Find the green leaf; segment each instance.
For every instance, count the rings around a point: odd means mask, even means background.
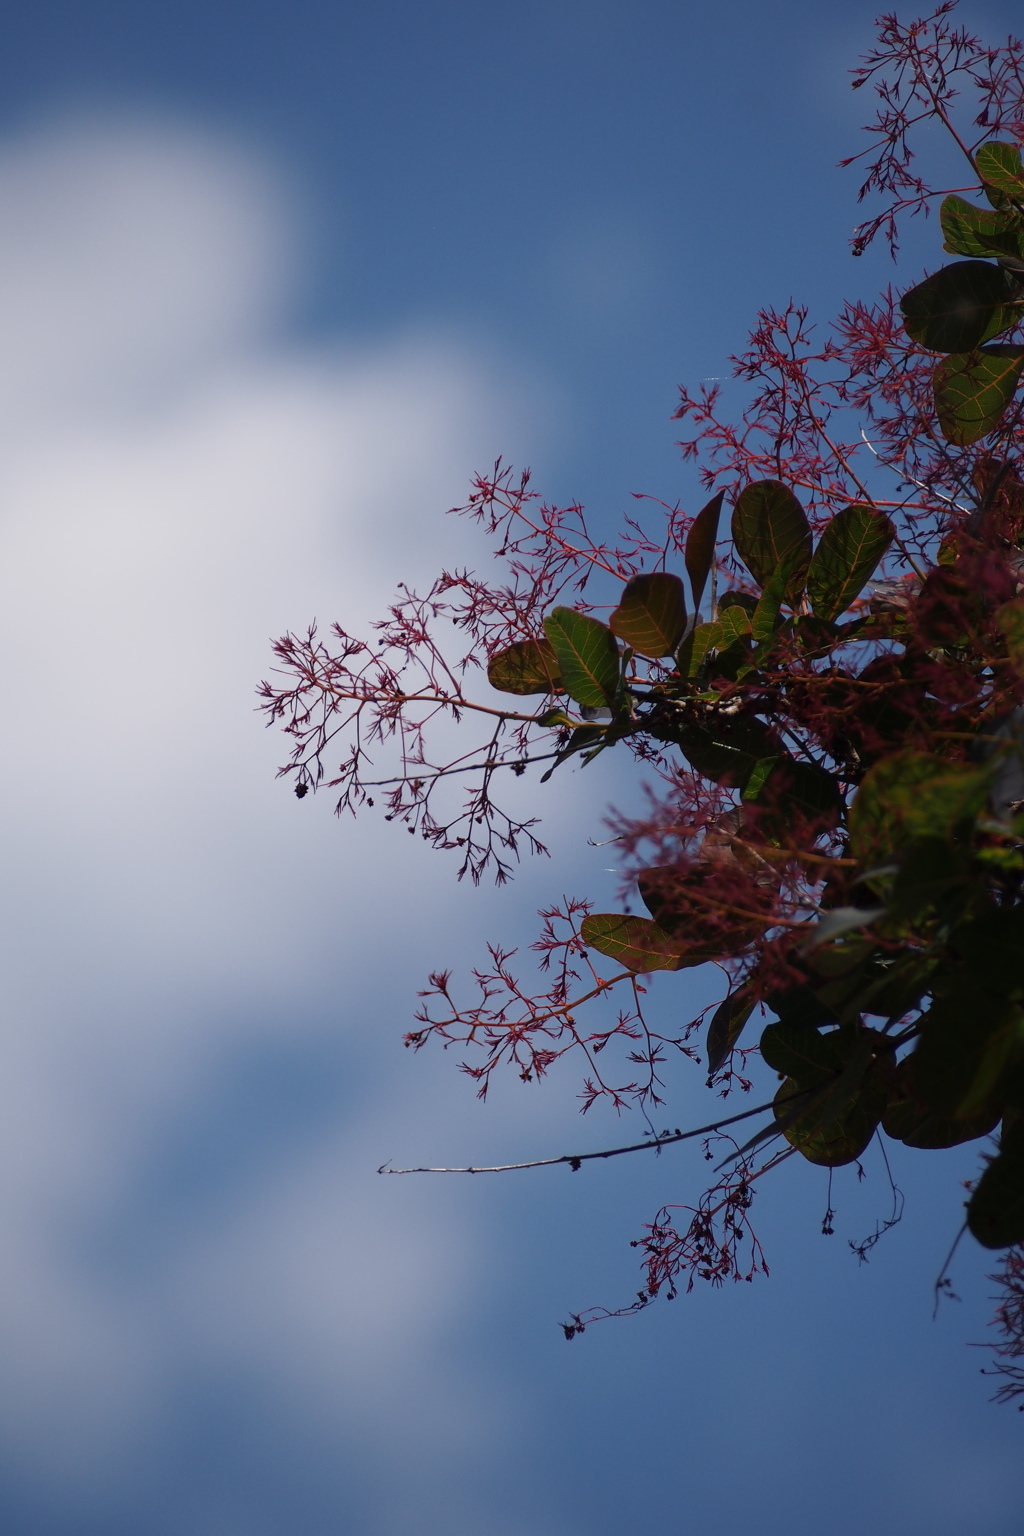
[[[613,706],[616,697],[619,677],[619,653],[615,638],[610,629],[598,620],[566,607],[557,607],[544,620],[545,633],[555,652],[563,686],[571,698],[584,707]]]
[[[933,378],[936,411],[941,429],[946,439],[958,446],[967,446],[994,430],[1000,423],[1011,403],[1024,366],[1024,347],[1013,345],[995,345],[981,348],[969,353],[951,354],[936,365]]]
[[[820,619],[833,620],[846,611],[875,571],[893,540],[894,530],[889,518],[866,505],[854,504],[839,512],[828,524],[813,554],[807,574],[807,590],[814,615]]]
[[[981,147],[976,154],[977,168],[986,190],[991,189],[1004,198],[1024,201],[1024,171],[1020,149],[1017,145],[1008,142],[994,141]]]
[[[720,598],[718,602],[718,613],[721,617],[729,608],[742,608],[751,618],[758,607],[758,600],[754,595],[734,590],[727,590]]]
[[[969,1229],[982,1246],[992,1249],[1003,1248],[1024,1241],[1024,1122],[1018,1121],[1008,1130],[1004,1129],[999,1154],[986,1168],[969,1202],[967,1219]]]
[[[1000,1108],[992,1108],[984,1114],[968,1120],[936,1115],[916,1093],[909,1069],[912,1058],[907,1057],[896,1068],[881,1126],[887,1135],[912,1147],[923,1149],[940,1149],[955,1146],[991,1133],[1000,1119]]]
[[[909,1061],[908,1076],[915,1093],[936,1116],[966,1119],[983,1114],[995,1095],[998,1078],[1017,1039],[1020,1014],[1016,1005],[978,985],[967,976],[957,988],[936,999],[920,1021],[922,1035]]]
[[[789,844],[800,823],[810,823],[819,830],[837,825],[843,806],[843,799],[836,778],[826,770],[813,763],[798,761],[783,753],[778,756],[756,797],[765,807],[758,817],[759,830],[777,842]],[[755,799],[751,791],[758,764],[743,791],[744,801]]]
[[[487,672],[488,680],[492,687],[500,691],[516,695],[547,694],[561,690],[561,680],[555,652],[547,639],[529,639],[518,642],[495,654],[488,663]]]
[[[838,1049],[838,1037],[836,1033],[822,1036],[816,1029],[789,1023],[780,1022],[766,1026],[760,1040],[761,1054],[767,1065],[784,1076],[794,1079],[801,1087],[811,1085],[839,1072],[842,1062]]]
[[[742,798],[744,802],[755,802],[779,759],[777,755],[757,760],[744,788]]]
[[[721,650],[724,644],[724,638],[721,626],[713,621],[696,627],[682,642],[676,655],[676,665],[681,676],[687,679],[693,679],[698,677],[711,652]]]
[[[905,751],[883,759],[868,771],[849,810],[850,850],[866,869],[881,864],[918,837],[949,837],[962,822],[973,821],[985,805],[991,776],[989,768],[945,761],[923,753]]]
[[[766,724],[755,717],[718,714],[709,711],[704,724],[685,725],[679,733],[680,747],[690,763],[702,776],[720,784],[744,788],[757,764],[764,758],[779,755],[782,749],[778,737]]]
[[[944,249],[952,253],[972,257],[1003,255],[1024,257],[1024,224],[1019,216],[983,208],[969,203],[955,195],[945,197],[940,210],[940,220],[945,240]]]
[[[733,604],[719,611],[717,622],[723,642],[716,648],[724,650],[740,640],[748,640],[751,635],[751,617],[745,606]]]
[[[913,922],[932,909],[938,909],[945,918],[952,915],[948,909],[952,906],[962,908],[964,897],[970,893],[973,871],[963,848],[943,837],[925,836],[916,839],[908,845],[888,896],[888,909],[893,918]]]
[[[721,1068],[733,1050],[756,1004],[756,999],[749,994],[746,989],[741,988],[732,994],[719,1005],[710,1023],[707,1036],[708,1074],[713,1077]]]
[[[635,576],[626,584],[618,607],[612,612],[609,622],[612,632],[641,655],[657,659],[674,653],[682,637],[686,624],[686,610],[683,583],[678,576],[664,571]]]
[[[969,352],[1013,324],[1020,310],[1009,306],[1016,289],[1003,269],[982,261],[962,261],[942,268],[904,295],[901,304],[906,331],[911,338],[927,349],[947,353]]]
[[[757,939],[771,923],[770,913],[749,912],[750,907],[762,904],[756,894],[749,900],[737,899],[735,890],[728,888],[723,896],[719,872],[711,860],[696,867],[670,865],[652,866],[640,872],[637,879],[639,893],[654,920],[693,965],[709,959],[720,959],[737,954]]]
[[[799,1085],[788,1077],[779,1088],[775,1101],[775,1111],[786,1139],[808,1160],[818,1166],[839,1167],[855,1161],[864,1153],[877,1128],[885,1101],[881,1091],[873,1083],[849,1096],[842,1111],[834,1114],[826,1110],[827,1096],[812,1100],[810,1108],[787,1124],[789,1104]]]
[[[699,513],[687,537],[684,555],[685,566],[690,579],[694,608],[698,610],[708,576],[714,564],[715,552],[721,508],[725,491],[719,491]]]
[[[802,506],[790,489],[779,481],[766,480],[749,484],[738,497],[732,516],[732,536],[737,553],[762,590],[780,567],[789,566],[786,595],[792,604],[800,596],[811,556],[812,536]]]
[[[994,614],[995,621],[1005,640],[1010,661],[1017,671],[1024,674],[1024,600],[1017,599],[999,607]]]
[[[650,919],[619,914],[591,914],[582,921],[580,932],[583,943],[638,974],[660,970],[676,970],[699,962],[687,959],[680,949],[680,944]]]

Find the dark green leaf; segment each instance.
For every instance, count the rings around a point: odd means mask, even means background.
[[[824,1036],[815,1029],[790,1023],[780,1023],[766,1026],[760,1038],[761,1055],[769,1067],[785,1076],[792,1078],[801,1086],[808,1086],[839,1072],[842,1064],[837,1031]]]
[[[823,1004],[811,986],[805,983],[800,983],[786,989],[768,993],[765,1002],[783,1023],[804,1028],[811,1028],[836,1022],[836,1016],[833,1010]]]
[[[736,1044],[756,1004],[756,1000],[744,989],[739,989],[721,1003],[710,1022],[707,1038],[708,1068],[709,1076],[714,1076],[726,1061]]]
[[[586,754],[581,758],[584,765],[606,745],[609,744],[607,728],[603,725],[587,725],[576,727],[572,732],[566,745],[559,750],[552,765],[542,776],[540,782],[545,784],[561,764],[570,758],[580,753]]]
[[[732,892],[723,898],[714,861],[695,867],[683,867],[672,865],[652,866],[640,872],[637,881],[640,896],[654,919],[694,964],[709,959],[721,959],[739,953],[763,933],[771,923],[770,915],[759,916],[749,910],[757,901],[756,895],[749,901],[736,903]]]
[[[982,257],[1000,255],[1024,257],[1024,224],[1019,216],[995,211],[972,205],[954,194],[945,198],[940,210],[940,220],[945,240],[944,249],[952,253],[970,257]]]
[[[984,1114],[971,1120],[942,1117],[933,1113],[915,1091],[909,1071],[911,1058],[906,1058],[896,1068],[881,1126],[886,1134],[915,1148],[926,1149],[948,1148],[989,1134],[999,1122],[1000,1108],[993,1108]]]
[[[660,970],[677,970],[696,961],[688,960],[681,952],[681,945],[650,919],[618,914],[591,914],[581,923],[580,935],[585,945],[614,960],[638,974]]]
[[[783,1133],[792,1146],[796,1147],[807,1160],[819,1166],[834,1167],[843,1166],[856,1160],[863,1154],[877,1129],[884,1100],[879,1091],[872,1086],[854,1094],[840,1113],[830,1116],[813,1100],[809,1109],[783,1128]],[[775,1102],[777,1115],[788,1109],[788,1102],[798,1086],[793,1079],[787,1078],[779,1088]]]
[[[779,481],[765,480],[748,485],[737,499],[732,518],[732,534],[737,553],[759,586],[763,589],[777,570],[786,564],[789,568],[786,595],[792,603],[801,593],[811,556],[812,542],[810,529],[801,504],[790,489]]]
[[[968,1204],[968,1226],[975,1238],[986,1248],[994,1249],[1006,1247],[1024,1241],[1024,1122],[1018,1121],[1008,1130],[1004,1129],[999,1154],[985,1170]]]
[[[994,141],[980,147],[975,158],[979,173],[987,192],[990,188],[1002,197],[1024,202],[1024,173],[1020,148],[1015,143]]]
[[[788,826],[792,831],[799,822],[809,822],[819,829],[837,824],[843,805],[843,798],[836,779],[831,773],[813,763],[794,760],[784,753],[776,762],[767,776],[758,797],[773,813],[773,819],[778,825],[773,835],[782,834]]]
[[[687,537],[684,556],[687,572],[690,578],[694,607],[698,610],[708,576],[713,566],[720,514],[725,491],[719,491],[709,502],[698,515]]]
[[[1019,1009],[1006,999],[975,985],[969,978],[962,985],[935,1000],[920,1022],[922,1034],[908,1065],[909,1080],[917,1096],[939,1117],[970,1118],[983,1114],[996,1095],[996,1084],[1018,1035]]]
[[[811,1088],[827,1057],[840,1065],[818,1079],[822,1085],[809,1102],[806,1111],[783,1129],[788,1141],[813,1163],[826,1166],[839,1166],[859,1158],[873,1135],[887,1101],[893,1066],[891,1045],[880,1032],[858,1028],[837,1030],[826,1036],[818,1036],[818,1045],[801,1049],[796,1038],[774,1040],[768,1048],[779,1059],[792,1059],[799,1076],[787,1078],[775,1101],[778,1107],[785,1103],[786,1089]],[[773,1029],[786,1030],[781,1024]]]
[[[987,912],[984,917],[959,924],[951,935],[950,948],[962,958],[971,974],[988,990],[1006,998],[1024,996],[1024,905],[1018,905]]]
[[[547,639],[529,639],[515,643],[492,657],[487,668],[488,682],[497,690],[516,695],[546,694],[560,691],[561,685],[558,664],[554,651]]]
[[[816,617],[814,614],[803,614],[794,621],[794,634],[803,655],[810,659],[817,659],[828,655],[851,638],[846,632],[855,625],[840,626],[830,621]],[[854,620],[854,624],[862,622]]]
[[[850,606],[872,575],[888,549],[894,536],[894,529],[888,517],[865,505],[855,504],[839,512],[827,526],[814,552],[807,574],[807,590],[814,615],[823,620],[834,620]]]
[[[730,608],[734,607],[741,608],[751,617],[758,607],[758,599],[751,594],[733,590],[728,590],[720,598],[718,604],[718,614],[722,615]]]
[[[610,629],[598,620],[566,607],[558,607],[544,619],[545,632],[556,654],[563,686],[571,698],[581,705],[591,707],[611,706],[615,701],[619,676],[619,653],[615,638]]]
[[[981,348],[969,353],[952,354],[940,361],[934,371],[934,389],[936,412],[945,439],[959,446],[968,446],[998,427],[1011,403],[1024,366],[1024,346],[995,345]]]
[[[758,762],[767,757],[778,755],[782,750],[778,737],[765,723],[752,716],[734,716],[709,712],[706,724],[685,725],[680,732],[680,745],[689,762],[703,776],[717,783],[744,788]]]
[[[634,576],[626,585],[619,605],[611,614],[609,622],[612,632],[638,653],[646,657],[657,658],[671,655],[680,643],[686,624],[686,611],[683,584],[678,576],[664,571]]]
[[[943,837],[926,836],[914,840],[908,845],[887,898],[888,909],[893,918],[914,921],[929,909],[938,909],[945,915],[954,915],[947,909],[969,891],[973,872],[966,851]]]
[[[951,353],[964,353],[972,350],[1013,324],[1019,312],[1008,305],[1016,289],[1002,268],[982,261],[963,261],[942,268],[904,295],[901,304],[906,330],[912,339],[930,350]]]

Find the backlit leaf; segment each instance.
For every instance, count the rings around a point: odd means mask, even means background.
[[[807,590],[814,615],[821,619],[834,620],[849,607],[872,575],[888,549],[894,536],[894,529],[888,517],[865,505],[855,504],[837,513],[826,527],[812,557],[807,575]]]
[[[945,240],[945,249],[951,253],[972,257],[982,257],[1002,254],[1024,258],[1024,222],[1018,216],[976,206],[955,195],[945,197],[940,210],[940,220]]]
[[[969,353],[949,355],[937,364],[933,379],[936,410],[941,430],[947,440],[959,446],[967,446],[996,429],[1011,403],[1024,366],[1024,346],[995,345],[981,348]]]
[[[619,605],[611,614],[609,624],[612,632],[638,653],[646,657],[659,658],[674,653],[682,637],[686,624],[686,610],[683,583],[678,576],[664,571],[635,576],[626,584]]]
[[[979,174],[987,190],[991,188],[1002,197],[1024,202],[1024,172],[1020,148],[1009,142],[994,141],[982,146],[977,152],[976,159]]]
[[[681,945],[650,919],[620,914],[591,914],[582,921],[580,932],[583,943],[637,973],[678,969],[698,962],[688,960],[681,952]]]
[[[715,550],[721,509],[725,491],[719,491],[708,503],[697,516],[687,538],[684,555],[686,569],[690,579],[694,608],[698,610],[708,576],[714,564]]]
[[[491,686],[500,691],[516,695],[546,694],[561,690],[561,682],[557,659],[550,643],[545,639],[529,639],[517,642],[494,655],[488,664],[487,675]]]
[[[619,653],[615,638],[610,629],[598,620],[566,607],[557,607],[544,620],[545,633],[556,655],[563,686],[570,697],[583,706],[600,707],[613,705],[617,691],[619,672]]]
[[[723,629],[717,621],[697,626],[682,642],[677,653],[676,663],[681,676],[690,679],[697,677],[712,651],[720,651],[725,648],[725,639]]]
[[[748,485],[738,497],[732,516],[732,536],[737,553],[759,586],[763,589],[777,570],[784,565],[790,566],[786,594],[792,602],[801,592],[811,556],[812,544],[811,532],[801,504],[790,489],[779,481],[765,480]]]
[[[1019,311],[1008,306],[1016,289],[1007,275],[1000,267],[981,261],[963,261],[943,267],[905,294],[901,300],[905,328],[912,339],[930,350],[949,353],[966,353],[1004,330],[1018,318]]]
[[[792,1078],[786,1078],[775,1097],[775,1111],[786,1139],[809,1161],[819,1166],[838,1167],[854,1162],[864,1153],[878,1126],[884,1101],[878,1091],[873,1089],[855,1095],[844,1110],[825,1122],[826,1117],[814,1106],[785,1125],[781,1123],[781,1118],[799,1085]]]

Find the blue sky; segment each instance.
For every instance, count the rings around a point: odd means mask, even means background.
[[[863,1268],[846,1248],[887,1205],[881,1169],[836,1180],[837,1236],[823,1240],[824,1179],[787,1163],[760,1203],[771,1280],[679,1299],[565,1345],[557,1323],[573,1309],[627,1299],[639,1281],[629,1239],[663,1202],[693,1197],[705,1175],[698,1151],[487,1181],[378,1180],[378,1163],[499,1159],[604,1144],[636,1129],[599,1113],[581,1124],[570,1071],[539,1088],[507,1081],[483,1109],[449,1059],[403,1053],[399,1041],[428,968],[472,966],[489,936],[529,940],[534,909],[563,890],[610,891],[603,853],[586,846],[607,802],[630,791],[614,762],[551,782],[543,805],[556,856],[501,893],[459,888],[449,865],[382,823],[338,824],[325,797],[297,803],[272,776],[283,751],[251,712],[271,637],[314,616],[366,625],[402,579],[422,583],[445,561],[486,558],[474,535],[441,515],[496,453],[531,464],[546,495],[584,500],[606,524],[639,492],[694,498],[670,422],[676,384],[722,374],[758,306],[800,296],[826,319],[843,296],[869,295],[891,275],[882,254],[850,258],[854,180],[833,166],[854,145],[863,104],[844,75],[869,39],[873,7],[542,3],[41,3],[0,15],[0,615],[7,720],[2,939],[7,998],[0,1050],[0,1522],[18,1536],[622,1536],[639,1528],[978,1536],[1009,1528],[1022,1495],[1019,1418],[990,1404],[977,1350],[988,1313],[984,1258],[967,1250],[954,1273],[960,1297],[931,1322],[931,1298],[973,1152],[901,1160],[909,1215]],[[698,1070],[673,1077],[670,1121],[707,1116]],[[1015,6],[992,3],[964,15],[992,38],[1013,26]],[[700,978],[657,983],[658,1007],[686,1007]],[[907,239],[904,273],[937,256],[933,229]]]

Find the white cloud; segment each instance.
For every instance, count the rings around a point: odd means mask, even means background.
[[[391,839],[372,879],[365,832],[340,833],[272,780],[282,749],[253,714],[253,686],[268,665],[268,637],[306,621],[380,612],[397,575],[418,579],[438,562],[438,545],[472,556],[474,537],[435,515],[463,493],[468,470],[533,429],[524,408],[466,346],[437,335],[406,336],[360,354],[302,350],[277,338],[295,268],[293,215],[270,174],[238,149],[165,126],[55,128],[0,150],[0,439],[0,666],[6,717],[2,965],[8,1002],[0,1043],[0,1294],[0,1433],[43,1484],[58,1477],[91,1498],[159,1421],[181,1361],[246,1359],[282,1392],[345,1417],[386,1407],[392,1434],[410,1433],[428,1398],[438,1404],[427,1440],[454,1440],[503,1411],[500,1393],[489,1407],[438,1355],[473,1266],[465,1200],[447,1189],[379,1202],[364,1176],[389,1122],[407,1131],[418,1110],[384,1099],[337,1117],[213,1198],[215,1221],[189,1211],[177,1227],[162,1208],[191,1113],[211,1135],[230,1062],[282,1038],[316,1053],[328,981],[347,970],[337,1028],[358,1029],[353,1001],[381,919],[440,927],[439,880]]]

